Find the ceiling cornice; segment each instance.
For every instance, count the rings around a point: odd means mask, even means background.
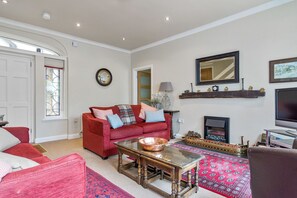
[[[20,22],[13,20],[8,19],[3,17],[0,17],[0,25],[5,26],[11,26],[16,29],[21,30],[28,30],[32,32],[41,33],[49,35],[56,36],[63,38],[69,39],[75,41],[105,48],[121,52],[127,53],[131,53],[131,51],[113,46],[105,44],[90,40],[75,36],[69,34],[63,33],[45,28],[40,27],[25,23]]]
[[[154,47],[173,41],[182,38],[201,32],[209,29],[214,28],[233,21],[252,15],[283,5],[291,2],[295,0],[273,0],[271,1],[266,3],[247,10],[238,13],[221,19],[207,24],[190,30],[182,33],[178,34],[172,36],[149,44],[132,50],[131,53],[133,53],[148,49]]]

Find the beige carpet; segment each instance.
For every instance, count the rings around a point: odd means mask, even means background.
[[[60,157],[66,155],[73,153],[78,153],[86,160],[87,166],[97,172],[116,185],[120,187],[129,193],[137,198],[161,198],[162,196],[148,189],[145,189],[134,181],[124,175],[117,173],[117,155],[109,157],[108,160],[103,160],[95,154],[87,150],[82,148],[82,139],[74,139],[72,140],[65,140],[52,142],[42,143],[41,146],[48,151],[44,154],[51,159],[55,159]],[[191,196],[190,198],[222,198],[223,196],[214,193],[204,189],[200,188],[198,193]],[[159,186],[164,184],[156,184]]]

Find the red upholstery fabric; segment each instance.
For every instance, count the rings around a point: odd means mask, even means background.
[[[134,136],[142,135],[143,133],[143,128],[136,125],[128,125],[115,129],[111,130],[110,137],[111,140],[124,138]]]
[[[111,129],[108,121],[96,118],[90,113],[82,113],[83,133],[83,147],[99,155],[104,158],[113,155],[117,154],[117,150],[114,142],[123,140],[128,139],[140,137],[160,137],[165,138],[169,140],[170,139],[171,121],[171,115],[165,113],[165,122],[161,122],[161,125],[157,125],[161,128],[158,128],[156,123],[151,123],[143,124],[146,126],[146,130],[152,132],[142,133],[138,132],[140,126],[144,131],[144,126],[139,125],[142,121],[134,125],[130,125],[129,131],[128,128],[120,132],[120,129]],[[132,109],[136,118],[136,120],[138,116],[140,111],[140,105],[131,105]],[[113,133],[114,130],[118,130],[117,132]],[[156,126],[148,126],[151,124]],[[95,107],[99,109],[102,107]],[[136,125],[137,127],[130,127]],[[163,127],[166,125],[166,128]]]
[[[16,137],[23,143],[28,143],[29,141],[29,128],[25,127],[2,127],[5,129],[10,132],[10,133]]]
[[[159,131],[166,130],[167,128],[167,124],[164,122],[157,122],[153,123],[140,123],[136,125],[143,127],[143,133],[157,132]]]
[[[136,120],[137,123],[141,123],[145,121],[141,118],[139,116],[141,109],[141,105],[131,105],[131,107],[134,113]]]
[[[21,143],[3,152],[29,158],[41,164],[37,166],[30,168],[10,173],[5,176],[0,183],[0,197],[28,198],[35,197],[84,197],[86,192],[86,169],[85,162],[78,154],[74,154],[60,158],[56,160],[52,161],[48,158],[44,156],[36,149],[28,143]],[[28,142],[29,140],[28,129],[23,127],[10,127],[8,130],[23,142]]]
[[[37,197],[62,197],[66,198],[77,197],[85,197],[86,189],[86,174],[85,161],[77,154],[72,154],[47,163],[42,164],[38,166],[10,173],[4,177],[0,185],[0,197],[28,198]]]
[[[30,159],[40,164],[46,163],[52,161],[46,156],[39,156],[41,157],[37,157]]]
[[[9,153],[10,154],[19,156],[28,158],[30,159],[43,156],[41,153],[30,144],[28,143],[21,143],[14,146],[4,151],[5,153]]]

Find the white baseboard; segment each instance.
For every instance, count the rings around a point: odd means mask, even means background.
[[[67,139],[67,134],[64,135],[52,136],[40,138],[36,138],[35,141],[35,143],[41,143],[45,142],[54,141],[60,140]]]
[[[74,139],[79,138],[81,137],[80,133],[75,133],[77,134],[71,134],[67,135],[67,134],[64,135],[52,136],[40,138],[36,138],[35,141],[35,143],[41,143],[45,142],[54,141],[68,139]]]
[[[68,135],[68,139],[76,139],[81,137],[81,133],[77,133],[75,134],[70,134]]]

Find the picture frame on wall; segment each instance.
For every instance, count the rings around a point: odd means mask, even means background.
[[[269,81],[270,83],[289,82],[296,82],[297,80],[297,57],[293,57],[295,58],[290,58],[275,60],[269,61]]]

